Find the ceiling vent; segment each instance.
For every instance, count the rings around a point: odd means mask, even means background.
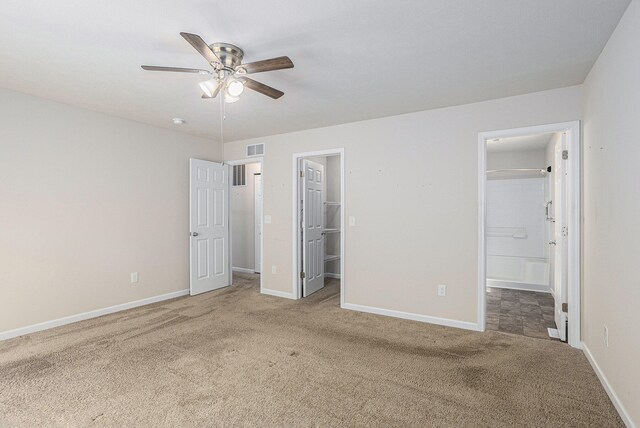
[[[264,143],[259,143],[261,144],[249,145],[247,147],[247,151],[246,156],[249,157],[263,156],[264,154]]]

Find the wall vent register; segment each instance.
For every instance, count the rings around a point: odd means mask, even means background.
[[[247,147],[247,151],[246,156],[249,157],[261,156],[264,155],[264,145],[265,144],[261,143],[260,144],[248,145]]]

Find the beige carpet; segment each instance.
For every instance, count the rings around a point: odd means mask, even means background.
[[[297,302],[259,294],[255,276],[237,275],[238,285],[199,296],[181,298],[10,340],[0,343],[0,426],[171,426],[493,426],[623,426],[583,353],[560,343],[496,332],[478,333],[339,309],[338,287],[333,284],[309,298]]]

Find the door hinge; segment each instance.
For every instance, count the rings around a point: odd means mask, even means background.
[[[567,313],[568,313],[568,304],[566,303],[562,303],[562,312]]]
[[[300,171],[300,177],[303,178],[304,176],[304,171]]]
[[[305,279],[306,275],[305,276],[305,272],[300,272],[300,277],[301,279]]]
[[[567,160],[568,158],[568,150],[563,150],[562,153],[562,158],[563,160]]]

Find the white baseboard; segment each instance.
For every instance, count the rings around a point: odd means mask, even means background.
[[[340,274],[332,273],[325,273],[324,276],[328,278],[339,279],[340,279]]]
[[[486,279],[486,287],[496,288],[511,289],[527,291],[541,292],[548,293],[552,293],[551,287],[547,285],[543,285],[522,283],[503,280]]]
[[[596,361],[588,348],[584,342],[582,342],[582,347],[583,351],[604,388],[626,426],[630,428],[634,428],[636,427],[629,414],[621,402]]]
[[[348,303],[344,303],[341,308],[357,311],[370,313],[387,316],[428,323],[452,327],[476,331],[481,331],[477,323],[467,322],[449,319],[418,314],[392,310]]]
[[[290,299],[295,300],[295,298],[292,293],[269,289],[263,288],[261,288],[260,292],[267,295]]]
[[[86,312],[36,324],[2,332],[0,332],[0,341],[9,339],[28,334],[61,326],[125,310],[183,296],[190,294],[188,289],[178,291],[134,301]]]
[[[254,269],[250,269],[237,267],[232,267],[232,271],[236,272],[253,274],[256,273]]]

